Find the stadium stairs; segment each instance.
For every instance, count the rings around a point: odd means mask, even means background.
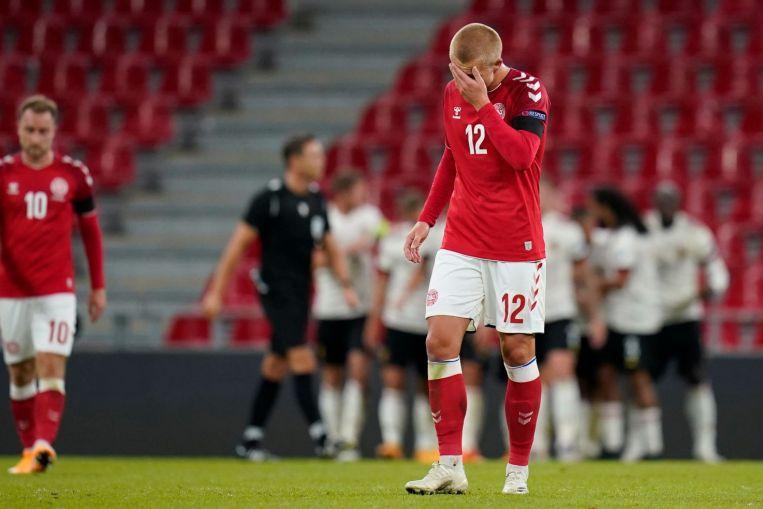
[[[180,139],[173,148],[161,150],[140,165],[138,178],[147,179],[154,191],[134,191],[123,206],[123,235],[108,237],[108,275],[110,286],[111,309],[103,322],[87,328],[81,342],[84,347],[111,345],[127,348],[155,348],[165,334],[181,338],[180,345],[197,345],[219,347],[231,344],[231,324],[224,319],[214,331],[197,315],[196,302],[233,227],[252,193],[283,169],[279,156],[281,143],[290,133],[312,132],[327,142],[352,128],[364,104],[389,86],[399,66],[415,52],[423,49],[438,22],[463,7],[463,2],[432,0],[412,2],[401,0],[373,0],[360,3],[349,0],[311,0],[289,4],[290,16],[266,41],[273,54],[264,59],[271,70],[262,70],[262,55],[258,53],[263,37],[255,39],[251,64],[238,76],[240,83],[226,82],[238,90],[235,110],[219,106],[230,101],[217,85],[210,105],[192,119],[198,132],[193,135],[192,150],[182,150]],[[173,333],[172,317],[179,317],[180,334]]]

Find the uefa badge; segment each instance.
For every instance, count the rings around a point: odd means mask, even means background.
[[[439,295],[437,290],[436,289],[432,289],[428,291],[426,298],[426,306],[429,307],[433,305],[437,302],[438,298]]]
[[[52,194],[52,199],[56,201],[65,201],[67,194],[69,190],[69,185],[65,178],[57,177],[52,180],[50,186],[50,190]]]
[[[495,103],[494,106],[501,119],[505,119],[505,107],[503,103]]]

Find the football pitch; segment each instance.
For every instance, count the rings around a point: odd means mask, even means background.
[[[232,459],[122,458],[66,457],[48,473],[30,477],[0,476],[0,507],[7,509],[37,507],[70,508],[170,508],[335,507],[339,508],[454,507],[574,507],[587,508],[632,507],[652,508],[657,507],[763,507],[763,462],[733,462],[717,465],[670,461],[625,465],[614,462],[583,463],[574,465],[547,463],[532,467],[529,496],[501,496],[503,463],[492,461],[466,467],[471,487],[466,495],[414,496],[403,491],[405,481],[422,476],[427,467],[413,462],[365,461],[348,465],[316,460],[285,460],[263,464],[254,464]],[[15,458],[0,456],[0,465],[12,464]]]

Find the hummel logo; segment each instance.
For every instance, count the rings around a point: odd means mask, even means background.
[[[518,412],[518,421],[521,425],[525,425],[529,423],[534,412],[532,411],[526,413],[520,412]]]
[[[462,108],[458,106],[457,106],[453,108],[453,119],[459,119],[461,118],[460,115]]]
[[[536,80],[536,82],[532,84],[528,83],[525,85],[529,88],[534,91],[537,91],[540,87],[540,82],[537,82]]]
[[[534,94],[530,92],[528,92],[528,97],[532,100],[537,103],[541,98],[542,97],[542,93],[540,92],[538,92]]]
[[[527,77],[527,74],[523,72],[520,71],[520,75],[512,79],[516,81],[518,80],[521,80]]]
[[[433,412],[431,413],[434,423],[436,424],[440,423],[442,419],[441,412],[442,411],[436,411],[438,412]]]
[[[525,79],[518,80],[523,83],[528,83],[533,81],[537,79],[533,76],[529,76]]]

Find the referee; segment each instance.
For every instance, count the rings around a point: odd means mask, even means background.
[[[325,456],[329,454],[325,428],[321,420],[313,388],[313,378],[317,365],[315,355],[306,342],[312,272],[311,264],[313,251],[320,247],[327,253],[330,266],[341,285],[344,297],[350,307],[358,306],[358,298],[351,284],[346,262],[330,232],[325,201],[316,184],[324,172],[325,156],[322,144],[313,135],[300,135],[287,140],[283,148],[284,177],[273,180],[253,197],[246,212],[237,225],[221,257],[209,289],[202,302],[204,314],[211,319],[220,314],[223,294],[242,255],[259,235],[262,246],[262,260],[260,274],[256,284],[262,305],[272,329],[270,348],[261,365],[261,381],[253,399],[249,422],[244,431],[242,442],[235,450],[239,456],[254,461],[266,460],[270,455],[262,448],[265,424],[272,410],[283,379],[288,372],[293,372],[298,403],[309,426],[309,433],[315,444],[317,455]]]

